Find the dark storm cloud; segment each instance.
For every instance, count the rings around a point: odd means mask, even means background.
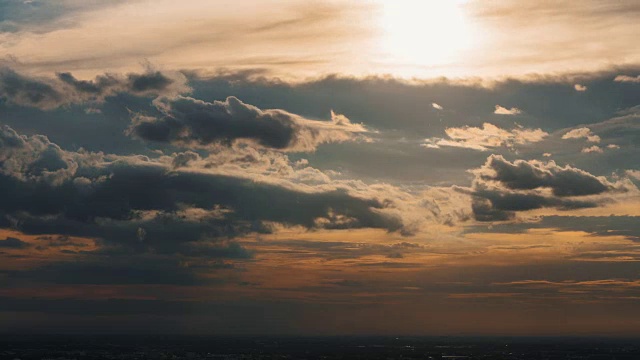
[[[58,73],[57,75],[58,79],[67,84],[71,86],[77,91],[84,93],[99,94],[103,92],[105,88],[113,86],[117,84],[118,80],[108,75],[104,75],[96,77],[96,79],[92,81],[80,80],[76,79],[72,74],[67,72],[68,73]]]
[[[0,67],[0,97],[10,103],[23,106],[28,106],[48,110],[72,104],[101,103],[108,97],[122,93],[126,93],[137,96],[172,96],[190,91],[186,84],[186,78],[180,73],[167,74],[149,69],[145,73],[137,74],[133,73],[123,76],[112,74],[99,75],[93,80],[78,80],[70,73],[58,73],[56,78],[39,78],[23,75],[7,67]]]
[[[471,204],[475,219],[479,221],[503,221],[513,219],[516,211],[524,211],[538,209],[548,207],[553,207],[562,210],[568,210],[597,207],[601,203],[594,201],[586,201],[570,200],[563,198],[550,197],[534,194],[522,193],[518,193],[502,190],[477,190],[470,193],[475,196]]]
[[[597,177],[580,169],[568,166],[562,167],[552,161],[548,162],[517,160],[511,162],[499,155],[490,155],[483,167],[471,171],[475,176],[471,189],[455,188],[472,196],[472,210],[477,221],[504,221],[514,218],[516,212],[545,208],[555,208],[559,210],[570,210],[596,207],[610,201],[606,196],[638,189],[628,180],[620,181],[613,183],[602,177]],[[544,191],[551,191],[550,195]]]
[[[167,88],[175,81],[171,79],[165,75],[158,71],[150,72],[146,74],[130,74],[127,76],[128,82],[128,86],[132,91],[134,93],[143,93],[149,91],[154,91]]]
[[[538,162],[530,162],[522,160],[517,160],[510,162],[500,155],[491,155],[481,169],[475,172],[482,181],[497,181],[509,189],[516,190],[529,190],[541,188],[550,188],[554,195],[562,197],[599,194],[609,190],[613,190],[613,184],[609,183],[605,179],[596,177],[582,170],[567,166],[562,168],[554,163],[545,164]]]
[[[238,140],[250,141],[262,147],[290,151],[310,151],[315,149],[318,144],[329,142],[341,142],[354,138],[354,133],[365,132],[364,128],[357,124],[353,124],[344,116],[332,114],[331,122],[315,121],[306,119],[279,109],[262,110],[254,106],[245,103],[232,96],[223,101],[208,102],[186,97],[180,97],[173,99],[159,99],[154,102],[164,116],[160,117],[153,117],[141,115],[134,116],[133,122],[127,133],[142,139],[155,142],[176,144],[182,146],[208,147],[213,144],[232,144]]]
[[[150,70],[146,73],[140,74],[131,73],[122,78],[112,74],[99,75],[93,81],[80,80],[76,79],[71,73],[58,73],[57,76],[59,80],[69,85],[76,91],[80,93],[101,95],[104,96],[119,92],[127,92],[135,95],[156,94],[162,94],[162,91],[168,89],[176,80],[169,77],[159,71],[154,71]]]
[[[515,213],[511,211],[507,211],[497,208],[493,205],[489,199],[485,199],[479,196],[473,198],[472,203],[472,209],[474,217],[477,221],[505,221],[513,219],[515,217]]]
[[[29,244],[17,238],[11,237],[7,237],[6,239],[2,240],[0,240],[0,248],[18,249],[22,249],[30,246],[29,245]]]
[[[69,175],[77,169],[78,164],[61,149],[57,145],[52,143],[44,136],[35,136],[28,138],[17,134],[13,129],[5,125],[0,127],[0,173],[12,177],[25,180],[35,180],[55,184],[60,183],[68,179]]]
[[[45,108],[55,107],[55,104],[59,104],[66,103],[63,94],[56,89],[51,84],[24,76],[8,68],[0,68],[0,97],[5,99],[10,102],[22,105],[37,106]]]
[[[315,228],[317,219],[325,217],[330,213],[343,214],[353,219],[351,227],[372,227],[397,230],[401,225],[397,219],[376,212],[384,206],[376,200],[359,198],[350,195],[344,190],[330,190],[318,192],[305,192],[271,184],[257,182],[252,179],[193,171],[172,170],[171,164],[157,163],[145,157],[121,157],[85,152],[70,152],[62,150],[43,136],[21,136],[6,125],[0,135],[0,194],[3,200],[0,204],[1,227],[16,226],[23,232],[37,234],[58,234],[101,238],[111,244],[142,251],[153,250],[162,253],[198,253],[225,256],[247,256],[240,249],[209,246],[200,240],[235,236],[251,232],[269,232],[264,222],[274,222]]]

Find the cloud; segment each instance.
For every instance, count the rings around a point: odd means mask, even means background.
[[[594,145],[590,147],[586,147],[581,150],[582,153],[603,153],[603,149],[596,145]]]
[[[574,87],[575,90],[579,92],[583,92],[587,91],[588,87],[584,85],[579,84],[575,84]]]
[[[310,120],[283,110],[277,109],[262,110],[256,107],[245,103],[234,97],[229,97],[224,101],[207,102],[187,97],[180,97],[173,99],[160,99],[154,102],[163,115],[159,118],[138,114],[134,115],[128,134],[144,140],[162,143],[169,143],[184,147],[211,148],[220,144],[231,145],[238,142],[244,142],[265,148],[277,149],[283,151],[314,151],[319,144],[325,143],[351,141],[356,139],[357,134],[367,132],[363,125],[351,123],[344,115],[331,113],[331,121],[322,121]]]
[[[548,207],[566,210],[595,207],[599,206],[608,200],[603,197],[593,197],[599,195],[629,192],[638,190],[629,180],[612,183],[603,177],[597,177],[585,171],[568,166],[563,167],[559,166],[553,161],[545,163],[535,160],[528,161],[518,160],[511,162],[499,155],[490,155],[483,167],[470,171],[476,176],[470,189],[458,188],[458,190],[473,196],[472,208],[477,221],[498,221],[512,219],[517,211],[524,211]]]
[[[78,167],[78,163],[55,144],[49,142],[47,138],[42,136],[27,137],[17,134],[13,129],[5,125],[0,127],[0,174],[4,174],[24,181],[45,182],[51,184],[59,184],[69,179]]]
[[[434,102],[433,104],[432,102],[432,107],[435,109],[439,110],[443,110],[444,108],[440,105]]]
[[[515,115],[520,114],[523,112],[521,110],[515,107],[513,107],[510,109],[505,108],[499,105],[496,105],[495,108],[494,114],[507,115]]]
[[[509,189],[516,190],[531,190],[541,188],[549,188],[557,196],[576,196],[600,194],[606,191],[620,190],[625,191],[623,187],[608,181],[603,177],[597,177],[585,171],[569,166],[562,167],[551,161],[545,163],[534,160],[529,161],[521,160],[510,162],[500,155],[492,155],[487,158],[487,162],[479,169],[471,171],[476,175],[476,180],[483,181],[497,182]]]
[[[513,148],[518,145],[540,142],[549,134],[539,129],[516,128],[510,131],[502,129],[490,123],[484,123],[482,128],[468,126],[457,128],[448,128],[444,131],[450,139],[440,139],[436,138],[428,139],[423,146],[430,148],[437,148],[441,146],[445,146],[466,148],[481,151],[486,151],[490,148],[503,147]]]
[[[186,84],[187,79],[183,74],[176,72],[166,74],[149,68],[143,73],[130,73],[124,76],[112,74],[99,75],[94,80],[79,80],[70,73],[66,72],[57,74],[56,78],[37,78],[23,75],[7,67],[0,67],[0,97],[13,104],[24,106],[36,107],[45,110],[49,110],[73,104],[92,104],[104,102],[105,98],[122,93],[126,93],[137,96],[152,97],[161,96],[172,97],[182,93],[186,93],[191,90]]]
[[[502,233],[521,233],[529,229],[556,229],[562,231],[582,231],[597,236],[623,236],[629,240],[640,241],[640,217],[636,216],[565,216],[554,215],[550,216],[543,216],[539,221],[524,223],[495,225],[494,231]],[[636,251],[640,258],[640,250],[631,244],[632,249]],[[627,248],[625,245],[621,250]],[[608,247],[609,250],[614,250]]]
[[[627,170],[626,173],[628,176],[637,180],[640,180],[640,170]]]
[[[82,151],[75,152],[63,150],[41,135],[27,136],[18,134],[5,125],[0,133],[0,198],[0,227],[16,227],[28,234],[55,234],[101,238],[109,244],[146,251],[212,254],[225,254],[223,250],[199,242],[250,233],[269,231],[268,222],[315,228],[319,218],[350,218],[348,227],[368,227],[400,230],[402,222],[367,188],[297,185],[278,176],[276,171],[259,175],[259,170],[230,171],[241,162],[218,167],[218,173],[204,167],[189,167],[190,162],[207,161],[190,152],[152,159],[144,156],[120,156]],[[267,158],[266,154],[244,164],[259,163]],[[298,176],[308,176],[304,166]]]
[[[582,128],[577,128],[569,131],[562,136],[562,139],[575,139],[586,138],[590,142],[600,143],[601,139],[600,136],[596,135],[592,133],[591,129],[584,127],[580,127]]]
[[[18,249],[22,249],[30,246],[29,245],[29,244],[17,238],[11,237],[7,237],[6,239],[2,240],[0,240],[0,248]]]
[[[640,75],[636,76],[636,77],[625,75],[619,75],[614,78],[614,81],[618,82],[629,83],[640,83]]]

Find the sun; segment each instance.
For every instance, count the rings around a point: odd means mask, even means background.
[[[379,6],[379,31],[380,37],[378,45],[385,58],[399,65],[430,66],[436,66],[448,64],[458,61],[462,53],[473,45],[473,39],[474,35],[463,7],[465,1],[459,0],[378,0]]]

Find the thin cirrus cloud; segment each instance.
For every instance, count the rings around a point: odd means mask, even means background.
[[[106,5],[99,2],[65,1],[55,5],[45,1],[3,2],[6,19],[0,18],[0,44],[3,53],[13,54],[25,70],[38,72],[81,71],[83,76],[97,75],[105,68],[126,72],[136,67],[141,59],[170,65],[172,70],[194,68],[215,71],[223,67],[238,70],[257,67],[279,76],[298,79],[324,72],[363,75],[373,72],[394,74],[400,76],[526,76],[533,73],[579,72],[601,70],[616,62],[633,63],[638,61],[638,54],[627,44],[635,39],[635,17],[639,5],[630,1],[602,3],[594,0],[556,5],[526,0],[516,5],[507,1],[484,2],[475,0],[466,2],[456,10],[464,24],[471,24],[468,32],[458,40],[468,44],[435,70],[430,69],[429,58],[406,59],[401,67],[392,61],[397,54],[381,52],[374,44],[382,42],[391,28],[384,28],[385,8],[383,1],[361,2],[321,1],[305,6],[296,1],[254,1],[220,7],[217,2],[194,0],[177,5],[174,1],[162,0],[150,7],[143,1],[113,1]],[[426,44],[410,43],[410,50],[422,46],[417,53],[429,52]],[[36,42],[41,56],[31,56]],[[474,42],[474,33],[486,34]],[[247,57],[244,49],[253,49]]]
[[[427,148],[456,147],[464,148],[481,151],[486,151],[492,148],[503,147],[512,148],[518,145],[522,145],[539,142],[545,139],[549,134],[540,129],[536,129],[516,128],[512,130],[506,130],[498,127],[490,123],[484,123],[482,127],[474,127],[468,126],[457,128],[448,128],[444,130],[449,138],[435,138],[427,139],[422,146]]]

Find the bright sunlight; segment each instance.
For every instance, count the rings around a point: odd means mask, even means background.
[[[463,51],[468,49],[474,44],[474,35],[463,8],[464,0],[428,0],[424,1],[406,0],[379,0],[381,13],[379,18],[382,38],[379,46],[381,51],[389,60],[401,65],[432,67],[456,62]]]

